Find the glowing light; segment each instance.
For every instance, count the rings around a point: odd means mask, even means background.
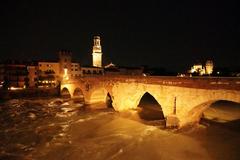
[[[10,87],[7,89],[12,90],[21,90],[25,88],[17,87]]]
[[[68,71],[68,69],[66,68],[64,68],[64,74],[63,79],[65,80],[69,80]]]

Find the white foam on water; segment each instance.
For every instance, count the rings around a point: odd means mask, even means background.
[[[31,111],[28,115],[28,117],[32,119],[36,119],[37,116],[33,113]]]
[[[157,127],[151,126],[147,126],[146,129],[145,128],[141,134],[141,136],[144,136],[142,137],[147,136],[148,136],[154,131],[158,129]]]

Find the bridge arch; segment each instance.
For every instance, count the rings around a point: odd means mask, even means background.
[[[206,111],[208,109],[214,104],[218,102],[223,101],[230,103],[234,103],[239,104],[240,107],[240,101],[238,101],[231,99],[220,98],[220,99],[211,100],[200,104],[194,107],[187,113],[186,118],[185,120],[184,118],[183,124],[185,125],[190,123],[191,124],[195,123],[199,123],[203,115],[204,111]]]
[[[86,102],[84,100],[84,95],[82,90],[78,87],[74,89],[76,90],[73,91],[73,95],[72,98],[73,98],[75,102],[84,102],[82,103]]]
[[[148,92],[145,92],[140,98],[138,101],[138,105],[137,105],[139,109],[138,110],[140,118],[147,120],[161,120],[165,119],[161,104],[158,101],[153,95]]]
[[[87,102],[87,104],[96,104],[92,106],[95,108],[100,108],[98,109],[109,108],[113,108],[115,111],[115,109],[113,105],[113,97],[109,91],[106,88],[102,87],[98,87],[100,88],[95,88],[90,94],[88,98],[89,98]]]
[[[104,87],[99,87],[101,88],[97,88],[92,91],[90,95],[89,102],[90,103],[99,103],[104,102],[104,104],[106,100],[106,96],[108,92],[107,91]]]
[[[157,90],[153,90],[149,89],[151,90],[142,90],[142,92],[136,95],[137,98],[135,100],[135,106],[137,106],[133,108],[137,108],[139,104],[140,103],[142,98],[145,98],[143,97],[147,95],[150,96],[148,95],[152,96],[152,103],[155,99],[155,104],[158,105],[156,104],[160,105],[157,107],[161,108],[162,111],[164,116],[167,116],[167,113],[165,108],[166,102],[165,102],[167,97],[164,96],[166,95],[162,95],[163,93],[164,92],[160,92]]]
[[[71,95],[69,90],[67,90],[69,89],[65,87],[63,88],[62,88],[61,92],[61,96],[64,98],[71,98]]]

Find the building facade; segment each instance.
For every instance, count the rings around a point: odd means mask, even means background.
[[[211,75],[213,72],[214,64],[213,66],[213,61],[211,60],[207,60],[205,64],[205,66],[201,64],[194,64],[188,72],[191,74],[194,74],[202,76],[203,75]]]
[[[40,87],[52,87],[57,86],[60,80],[60,70],[59,63],[57,62],[44,61],[40,61],[39,63],[38,61],[37,73],[38,77],[37,86]]]
[[[13,89],[24,88],[28,86],[29,85],[28,74],[27,67],[26,65],[22,63],[18,63],[13,61],[9,62],[6,62],[1,64],[0,67],[0,85],[4,88],[9,89]]]
[[[37,87],[38,77],[38,66],[33,64],[31,64],[27,66],[28,75],[29,83],[29,87],[33,88],[31,87]]]
[[[71,63],[71,78],[75,78],[83,76],[82,75],[82,70],[79,63]]]

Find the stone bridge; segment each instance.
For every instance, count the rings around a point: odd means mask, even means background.
[[[206,77],[199,77],[195,78],[191,77],[156,77],[146,76],[148,77],[140,76],[98,76],[94,77],[84,77],[67,81],[63,81],[61,85],[61,94],[64,95],[68,93],[74,98],[83,97],[86,104],[90,104],[100,102],[106,102],[107,97],[111,97],[113,108],[117,111],[122,111],[130,109],[136,109],[143,95],[147,92],[152,95],[161,106],[165,118],[166,118],[168,126],[175,125],[177,120],[177,125],[181,127],[187,124],[198,122],[204,110],[205,110],[213,103],[220,100],[225,100],[240,103],[240,78],[228,78]],[[173,122],[169,117],[175,117]]]

